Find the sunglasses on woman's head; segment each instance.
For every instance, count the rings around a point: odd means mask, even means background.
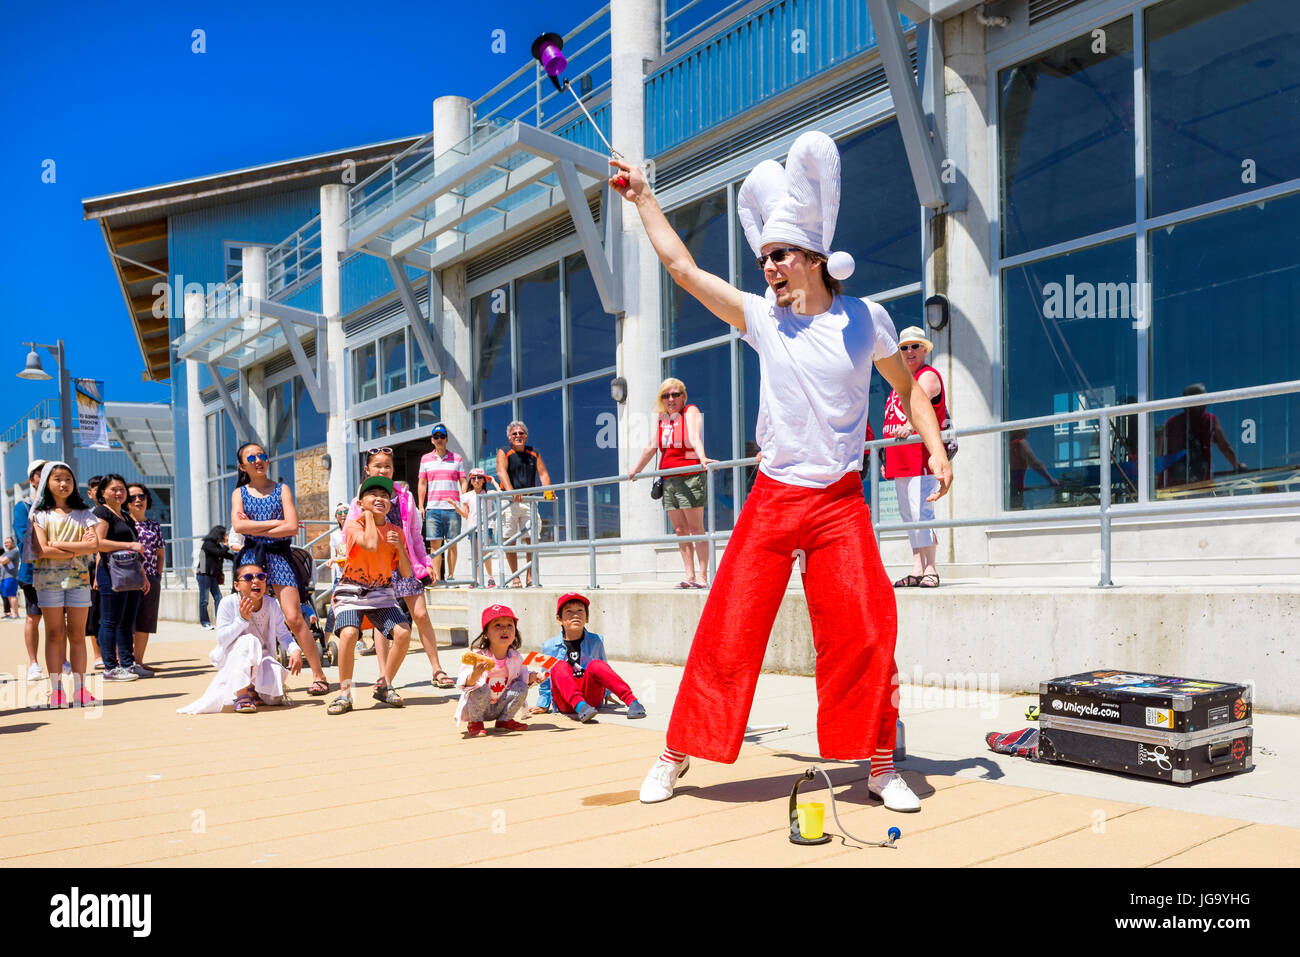
[[[240,580],[245,582],[264,581],[267,577],[266,573],[247,573],[239,576]]]
[[[264,453],[251,453],[246,456],[246,462],[250,464],[269,461],[268,455]]]

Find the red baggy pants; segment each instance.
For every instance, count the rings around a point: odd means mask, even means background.
[[[571,667],[566,661],[555,665],[550,672],[553,700],[561,713],[575,712],[578,701],[585,701],[592,706],[598,708],[603,704],[606,691],[612,693],[625,705],[636,699],[630,688],[617,674],[607,662],[597,659],[589,662],[581,678],[574,678]]]
[[[696,631],[668,729],[666,746],[694,757],[732,764],[739,754],[766,646],[799,551],[805,558],[804,584],[816,656],[819,750],[823,758],[851,760],[868,759],[876,748],[893,749],[897,716],[897,670],[893,660],[897,629],[896,599],[878,554],[858,472],[850,473],[826,489],[807,488],[779,483],[760,472],[732,533]]]

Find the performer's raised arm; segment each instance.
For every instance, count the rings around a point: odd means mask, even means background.
[[[742,333],[746,331],[742,293],[725,280],[701,269],[680,237],[667,220],[641,170],[622,161],[611,159],[610,164],[621,171],[620,179],[626,179],[628,185],[624,187],[612,177],[610,181],[614,189],[635,205],[653,247],[674,281],[698,300],[712,313]]]

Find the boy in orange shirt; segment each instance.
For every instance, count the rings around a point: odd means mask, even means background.
[[[351,688],[355,649],[363,619],[369,619],[387,652],[380,654],[381,674],[374,687],[373,696],[377,701],[395,707],[404,707],[404,701],[392,687],[392,682],[408,650],[410,637],[409,621],[393,588],[394,570],[409,578],[412,573],[402,530],[386,521],[393,489],[391,480],[382,476],[371,476],[364,481],[358,495],[362,513],[344,526],[344,549],[346,557],[340,578],[334,589],[335,630],[340,640],[339,656],[340,694],[328,707],[327,714],[341,714],[352,710]]]

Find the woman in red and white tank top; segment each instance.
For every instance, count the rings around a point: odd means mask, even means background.
[[[939,486],[930,472],[923,443],[885,448],[885,478],[895,480],[900,518],[904,522],[924,522],[934,520],[933,503],[927,500]],[[925,360],[934,347],[917,326],[903,329],[899,339],[899,348],[916,381],[930,398],[937,420],[941,425],[947,420],[946,395],[940,374]],[[913,553],[913,572],[893,583],[896,587],[938,587],[939,578],[934,564],[937,538],[931,529],[918,529],[907,532]],[[892,390],[886,402],[882,437],[905,438],[913,435],[914,431],[903,410],[897,392]]]
[[[659,457],[659,470],[704,465],[716,460],[706,458],[703,448],[703,418],[699,408],[688,403],[687,391],[680,379],[668,378],[661,384],[653,410],[656,416],[654,432],[628,476],[632,481],[658,451]],[[664,477],[662,502],[677,536],[702,535],[704,531],[704,511],[707,493],[706,471],[702,468],[697,471]],[[686,576],[678,588],[707,588],[707,541],[679,543]]]

